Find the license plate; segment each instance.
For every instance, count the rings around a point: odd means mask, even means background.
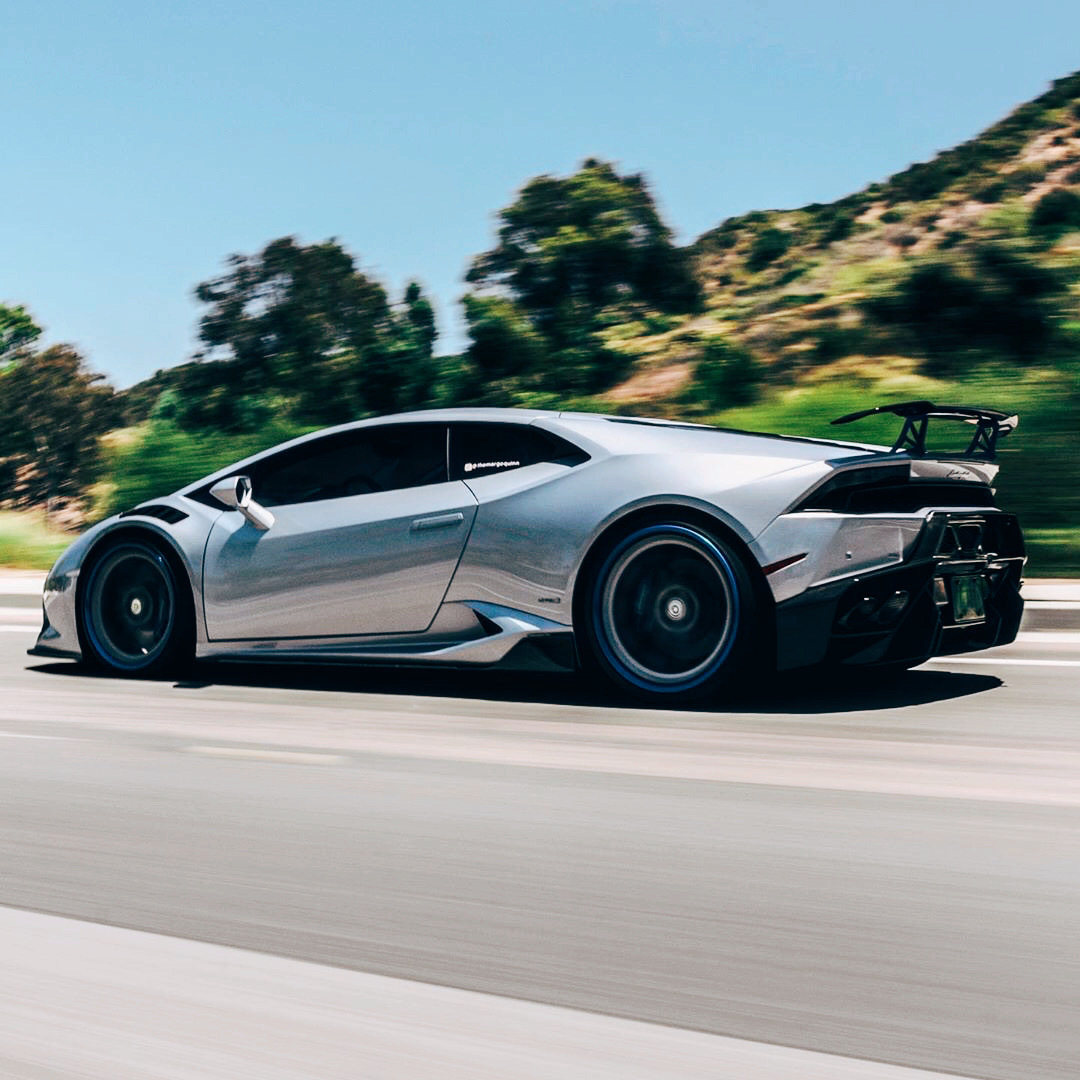
[[[985,621],[984,599],[986,587],[984,579],[978,575],[957,575],[952,578],[952,604],[955,623],[971,623]]]

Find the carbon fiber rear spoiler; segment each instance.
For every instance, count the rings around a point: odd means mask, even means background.
[[[876,407],[851,413],[831,421],[833,425],[846,424],[873,415],[889,413],[902,418],[904,422],[899,435],[891,449],[893,453],[905,452],[914,457],[927,457],[926,437],[930,420],[955,420],[975,425],[976,429],[967,448],[959,455],[936,455],[994,461],[998,442],[1018,427],[1018,417],[996,410],[979,407],[940,405],[924,400],[919,400]]]

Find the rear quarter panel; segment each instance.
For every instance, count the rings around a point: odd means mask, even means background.
[[[570,626],[573,588],[584,558],[598,538],[627,514],[653,506],[694,509],[712,515],[749,545],[760,531],[828,468],[822,463],[774,456],[760,457],[705,453],[642,453],[611,455],[597,449],[597,458],[577,467],[543,464],[467,481],[479,504],[473,529],[445,602],[485,601],[544,616]]]

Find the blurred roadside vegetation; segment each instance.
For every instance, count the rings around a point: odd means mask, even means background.
[[[830,420],[880,402],[922,399],[960,403],[982,403],[1018,413],[1020,427],[999,445],[998,504],[1021,515],[1029,548],[1028,576],[1080,576],[1080,368],[1019,371],[990,363],[960,378],[936,379],[919,374],[909,359],[880,360],[871,363],[850,359],[818,371],[815,376],[785,388],[772,388],[765,399],[754,404],[703,414],[702,419],[727,427],[890,445],[899,432],[899,421],[890,417],[874,417],[842,427],[832,426]],[[968,425],[946,425],[937,434],[931,425],[931,444],[950,452],[971,438]]]
[[[44,513],[39,511],[22,511],[0,510],[0,567],[47,570],[70,543],[72,538],[69,533],[48,522]]]
[[[589,158],[572,175],[533,177],[495,217],[493,246],[470,261],[462,303],[470,340],[460,355],[438,355],[434,308],[416,280],[393,298],[336,239],[308,245],[288,236],[226,260],[220,273],[194,288],[202,310],[196,356],[121,393],[113,392],[71,345],[39,350],[40,329],[23,306],[0,306],[0,506],[37,512],[33,529],[64,528],[128,507],[281,440],[321,426],[405,409],[469,404],[569,408],[683,418],[755,430],[891,444],[899,425],[893,418],[834,428],[830,419],[869,405],[917,398],[992,406],[1020,413],[1020,428],[1001,445],[1000,504],[1020,513],[1030,542],[1032,574],[1080,574],[1080,73],[1064,78],[974,139],[838,201],[790,210],[759,210],[725,221],[685,248],[676,244],[645,178]]]

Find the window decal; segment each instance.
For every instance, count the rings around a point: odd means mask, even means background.
[[[510,461],[503,461],[481,462],[476,463],[466,462],[463,470],[467,473],[477,470],[490,469],[515,468],[520,466],[522,462],[515,460]]]

